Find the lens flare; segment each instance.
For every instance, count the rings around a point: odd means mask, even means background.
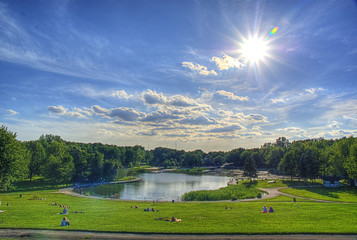
[[[274,27],[269,33],[269,34],[266,35],[264,39],[265,40],[266,40],[271,36],[275,35],[275,34],[278,30],[279,28],[278,27]]]
[[[278,30],[278,27],[274,27],[276,28],[273,28],[269,34],[271,36],[275,34]]]

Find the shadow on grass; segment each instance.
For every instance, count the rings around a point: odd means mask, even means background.
[[[258,181],[254,180],[256,181],[248,182],[243,182],[242,184],[247,188],[252,188],[252,187],[256,188],[258,185]]]
[[[16,183],[15,188],[8,191],[0,191],[0,193],[6,193],[27,192],[34,191],[51,190],[55,190],[72,185],[70,184],[60,184],[52,183],[41,178],[37,179],[35,179],[31,181],[28,180]]]
[[[282,180],[282,183],[290,187],[297,187],[302,186],[300,187],[309,186],[321,186],[322,188],[322,182],[316,182],[306,181],[286,180]]]
[[[325,196],[336,199],[340,199],[342,194],[347,193],[351,195],[355,198],[357,198],[357,190],[356,188],[344,186],[345,187],[337,188],[327,188],[323,187],[319,188],[304,188],[304,190],[309,191],[313,193]]]

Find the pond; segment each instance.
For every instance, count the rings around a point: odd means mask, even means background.
[[[143,179],[142,181],[136,182],[119,184],[101,185],[88,188],[82,188],[82,194],[85,194],[93,196],[100,196],[104,197],[115,196],[117,198],[128,200],[139,200],[172,201],[172,200],[179,201],[182,194],[192,191],[201,190],[212,190],[227,186],[230,177],[207,175],[199,175],[201,176],[194,175],[171,173],[145,173],[138,176]]]

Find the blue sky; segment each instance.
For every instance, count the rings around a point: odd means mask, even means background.
[[[356,1],[301,0],[279,1],[147,0],[110,1],[106,0],[60,1],[20,0],[0,1],[0,124],[17,133],[20,140],[36,140],[42,134],[56,134],[69,141],[98,142],[127,146],[140,145],[150,149],[160,146],[188,150],[201,149],[205,151],[229,150],[240,147],[253,148],[285,135],[290,141],[301,139],[323,137],[327,139],[353,135],[357,135],[357,6]],[[253,47],[259,56],[259,60],[252,60],[244,49],[254,38],[264,45],[264,51],[257,47]],[[269,34],[274,27],[279,27],[275,34]]]

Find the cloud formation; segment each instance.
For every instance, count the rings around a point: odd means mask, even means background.
[[[241,68],[245,67],[244,60],[243,58],[235,58],[230,56],[223,53],[222,56],[222,58],[218,57],[212,57],[211,61],[215,62],[215,63],[219,69],[220,70],[227,70],[231,68]]]
[[[191,70],[194,71],[198,72],[201,75],[207,76],[210,75],[217,75],[216,71],[212,70],[207,70],[209,69],[205,66],[199,64],[195,64],[191,62],[182,62],[182,66]]]
[[[78,111],[76,111],[77,109],[75,108],[75,111],[68,111],[68,109],[63,107],[64,106],[60,105],[58,106],[49,106],[48,105],[47,110],[54,114],[66,116],[68,116],[80,118],[87,118],[83,114]]]
[[[220,90],[216,92],[219,95],[224,96],[231,100],[247,101],[248,101],[248,97],[246,96],[244,97],[238,96],[231,92],[228,92],[224,90]]]
[[[9,109],[7,110],[8,114],[12,115],[16,115],[20,113],[18,112],[17,112],[11,109]]]

